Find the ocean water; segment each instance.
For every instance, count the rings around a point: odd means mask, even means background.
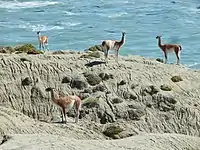
[[[120,39],[122,30],[126,32],[126,42],[120,51],[121,56],[130,54],[153,58],[163,58],[163,54],[157,45],[157,41],[155,37],[161,34],[163,43],[176,43],[181,44],[183,49],[181,53],[181,63],[190,67],[200,69],[200,0],[177,0],[173,1],[161,0],[81,0],[0,0],[0,45],[13,45],[25,43],[31,43],[38,47],[37,42],[37,37],[36,33],[39,29],[42,35],[49,35],[49,46],[50,50],[64,50],[69,49],[78,51],[82,51],[93,45],[99,44],[106,39]],[[175,54],[169,54],[169,63],[174,63],[176,60]]]

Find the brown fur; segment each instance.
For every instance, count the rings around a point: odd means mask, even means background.
[[[41,45],[44,51],[44,44],[45,46],[48,51],[48,36],[43,35],[45,36],[40,36],[40,31],[38,31],[37,34],[38,34],[38,38],[39,48],[41,51]]]
[[[71,108],[75,106],[76,113],[76,117],[75,122],[77,123],[79,118],[81,106],[82,104],[81,99],[77,96],[76,95],[62,96],[57,95],[54,91],[54,89],[49,87],[50,88],[46,88],[47,93],[48,92],[51,92],[51,97],[53,102],[59,106],[62,110],[62,122],[64,122],[64,118],[65,118],[65,122],[67,122],[66,119],[66,114]]]
[[[156,39],[158,39],[158,45],[163,52],[164,52],[165,59],[165,63],[167,63],[167,53],[171,52],[171,51],[175,52],[175,54],[177,58],[177,64],[181,63],[180,62],[180,55],[179,57],[180,53],[180,52],[182,49],[181,45],[177,44],[162,44],[161,41],[161,36],[157,36]]]

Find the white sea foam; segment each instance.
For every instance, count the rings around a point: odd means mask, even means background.
[[[190,64],[186,64],[187,67],[192,68],[200,69],[200,63],[195,62],[195,63]]]
[[[13,9],[29,8],[42,7],[51,5],[55,5],[59,3],[60,2],[52,1],[32,1],[28,2],[28,1],[21,2],[14,0],[16,1],[0,1],[0,8]]]
[[[61,22],[61,26],[62,25],[70,27],[75,26],[82,24],[79,22]]]
[[[103,14],[98,14],[101,16],[111,18],[116,18],[127,15],[129,13],[125,12],[119,12],[121,13],[107,14],[109,15]]]
[[[19,28],[26,29],[28,29],[34,32],[39,31],[39,30],[42,31],[59,30],[61,30],[65,28],[62,26],[56,26],[58,25],[52,26],[48,25],[38,24],[34,25],[29,23],[21,23],[19,26]]]
[[[69,16],[71,16],[80,15],[80,14],[67,11],[63,11],[63,13]]]

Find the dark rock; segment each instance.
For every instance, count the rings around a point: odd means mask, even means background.
[[[105,61],[101,61],[95,60],[97,61],[93,61],[85,64],[86,67],[92,67],[97,65],[106,64],[106,62]]]
[[[80,58],[100,58],[101,56],[99,52],[97,51],[93,51],[95,52],[88,52],[80,56]]]
[[[104,85],[100,84],[96,85],[93,89],[93,92],[95,92],[99,91],[104,92],[106,89]]]
[[[111,94],[111,91],[106,91],[106,95]]]
[[[88,112],[89,112],[86,116],[92,119],[91,120],[91,121],[100,122],[98,123],[105,124],[109,122],[113,122],[115,121],[115,117],[110,107],[105,101],[105,100],[101,98],[97,98],[93,96],[95,95],[92,95],[84,100],[83,101],[83,109],[81,110],[85,111],[85,115],[87,111]]]
[[[102,73],[99,74],[99,76],[103,81],[104,79],[104,81],[109,79],[113,79],[113,75],[111,74],[102,72]]]
[[[112,99],[112,103],[115,104],[122,103],[123,101],[123,99],[118,97]]]
[[[173,110],[175,109],[175,105],[177,102],[175,98],[171,94],[167,93],[158,93],[157,95],[153,95],[153,97],[152,97],[154,102],[156,103],[154,104],[156,108],[157,108],[161,111],[166,111],[164,112],[168,111]]]
[[[128,131],[124,131],[120,132],[117,136],[117,138],[123,139],[124,138],[130,137],[136,135],[137,135],[137,133]],[[116,139],[116,136],[115,137]]]
[[[122,80],[116,85],[121,86],[126,84],[126,81],[124,80]]]
[[[142,91],[142,95],[145,96],[148,94],[151,95],[157,94],[160,90],[155,86],[153,85],[152,85],[145,87]]]
[[[0,145],[4,144],[6,142],[10,139],[11,139],[11,136],[7,135],[3,135],[1,142],[0,140]]]
[[[113,118],[114,117],[110,116],[111,115],[106,112],[102,113],[100,110],[98,113],[99,119],[100,117],[100,122],[101,124],[105,124],[109,122],[114,122]]]
[[[164,63],[163,59],[157,58],[156,61],[163,63]]]
[[[33,54],[34,55],[39,54],[43,54],[43,52],[41,51],[28,51],[27,54]],[[19,52],[21,52],[20,50]]]
[[[86,72],[84,73],[83,73],[85,77],[86,78],[88,83],[93,86],[98,84],[102,81],[100,77],[96,74],[91,72]]]
[[[146,104],[147,107],[152,108],[153,104],[148,102]]]
[[[116,105],[114,105],[114,109],[115,107],[114,112],[115,116],[118,118],[126,120],[129,118],[128,112],[128,108],[126,103],[119,103]]]
[[[32,80],[30,77],[25,77],[27,78],[23,79],[21,84],[24,86],[26,86],[31,85],[33,81]]]
[[[26,58],[20,58],[20,61],[25,62],[25,61],[29,61],[29,62],[31,61]]]
[[[130,109],[128,110],[129,118],[132,120],[140,120],[141,117],[145,115],[145,110],[141,108],[142,109]]]
[[[135,93],[128,91],[124,91],[123,94],[124,99],[130,99],[134,100],[137,99],[137,95]]]
[[[108,80],[109,78],[109,74],[105,73],[100,73],[99,76],[102,80]]]
[[[55,55],[60,54],[64,54],[66,53],[60,50],[59,51],[55,51],[51,54]]]
[[[169,86],[164,84],[163,85],[162,84],[160,88],[162,89],[160,90],[167,91],[171,91],[173,89]]]
[[[71,81],[71,77],[67,76],[63,78],[61,82],[62,83],[70,83]]]
[[[90,95],[89,93],[80,93],[79,96],[81,100],[83,100],[91,96]]]
[[[132,104],[128,104],[128,107],[132,109],[142,109],[143,107],[135,103],[130,103]]]
[[[10,53],[14,52],[14,48],[9,46],[0,46],[0,53],[5,53],[12,54]]]
[[[79,76],[72,78],[70,85],[72,88],[83,89],[88,87],[88,83],[87,83],[86,79],[80,76]]]
[[[92,88],[86,88],[88,89],[84,89],[83,93],[89,93],[89,94],[93,93]]]
[[[134,83],[132,84],[131,85],[131,89],[135,89],[138,85],[139,87],[139,84]]]

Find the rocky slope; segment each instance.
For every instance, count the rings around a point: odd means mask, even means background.
[[[173,145],[178,149],[182,148],[180,143],[184,138],[186,143],[195,149],[198,147],[200,134],[200,71],[189,69],[181,65],[164,64],[150,59],[137,56],[132,56],[120,57],[118,66],[110,54],[108,66],[104,64],[86,68],[85,64],[94,60],[100,60],[101,53],[94,52],[88,53],[72,52],[68,51],[63,53],[49,53],[38,55],[16,54],[4,54],[0,55],[0,111],[1,115],[0,128],[3,146],[7,144],[14,144],[16,137],[27,140],[32,136],[37,141],[37,134],[48,134],[44,141],[51,135],[53,140],[58,135],[65,139],[69,137],[86,145],[91,142],[86,140],[99,140],[124,138],[131,143],[135,143],[139,137],[143,142],[137,144],[150,144],[148,138],[155,137],[160,142],[166,141],[166,145],[173,150]],[[58,107],[54,105],[50,98],[50,94],[45,92],[46,87],[55,87],[60,95],[66,95],[74,93],[78,95],[82,98],[83,104],[79,123],[74,125],[74,112],[73,110],[68,113],[68,121],[67,125],[59,123],[60,119],[60,112]],[[123,147],[123,140],[119,140],[120,142],[118,146],[125,149],[131,147]],[[4,143],[5,135],[11,136],[11,139]],[[94,148],[98,147],[100,141],[94,141]],[[106,148],[108,148],[116,142],[111,140]],[[135,148],[145,149],[136,144]],[[155,143],[155,149],[158,148]]]

